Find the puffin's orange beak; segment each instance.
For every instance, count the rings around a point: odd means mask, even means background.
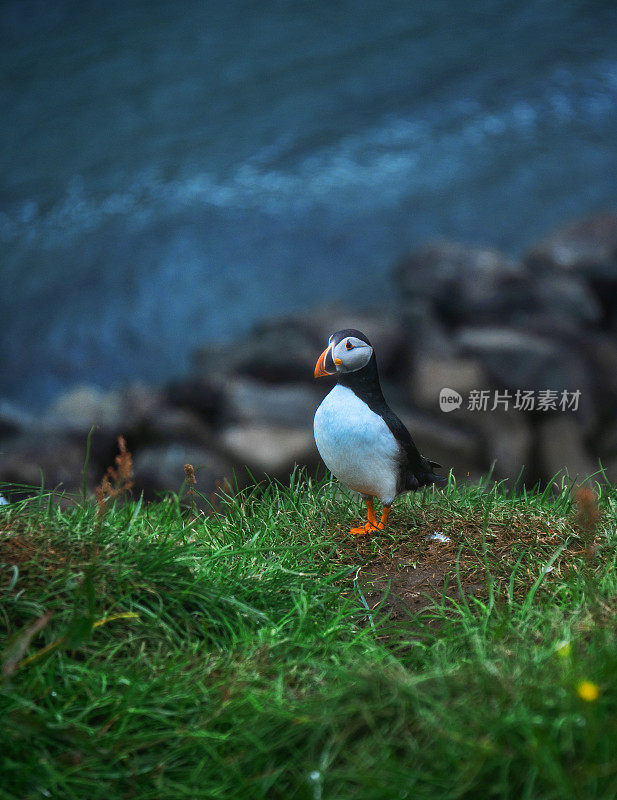
[[[329,352],[329,345],[321,354],[316,364],[314,373],[314,377],[317,378],[326,376],[329,374],[325,369],[325,363],[326,357]]]
[[[336,374],[336,365],[340,365],[342,363],[340,359],[333,359],[331,349],[332,345],[329,345],[322,353],[319,358],[316,365],[314,375],[315,378],[329,376]]]

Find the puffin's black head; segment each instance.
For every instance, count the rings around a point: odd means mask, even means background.
[[[320,356],[317,362],[314,374],[316,378],[329,375],[351,373],[361,370],[370,362],[373,355],[373,349],[367,337],[359,331],[354,329],[343,329],[331,335],[327,347]]]

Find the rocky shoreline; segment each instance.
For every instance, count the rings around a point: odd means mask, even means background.
[[[491,469],[494,479],[546,484],[560,469],[579,480],[597,471],[600,460],[611,483],[617,474],[617,211],[608,211],[564,225],[530,247],[524,258],[517,262],[492,249],[444,241],[428,244],[402,257],[391,272],[396,301],[359,311],[324,305],[296,315],[261,323],[245,338],[225,345],[207,344],[194,351],[192,372],[184,379],[162,387],[131,385],[120,391],[103,392],[93,387],[76,387],[56,399],[38,418],[0,400],[0,482],[40,486],[42,473],[47,488],[60,487],[72,493],[81,487],[87,435],[95,424],[87,480],[91,492],[116,455],[118,434],[125,437],[134,459],[135,491],[150,499],[182,485],[185,462],[196,466],[199,490],[207,496],[225,481],[240,487],[268,475],[285,481],[296,463],[315,471],[319,462],[312,435],[312,414],[331,384],[313,379],[313,367],[331,332],[344,326],[362,329],[375,344],[386,396],[408,426],[421,451],[453,470],[457,480],[477,480]],[[440,394],[444,387],[453,391],[452,410],[441,411]],[[10,498],[16,490],[1,489]]]

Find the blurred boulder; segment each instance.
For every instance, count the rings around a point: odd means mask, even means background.
[[[167,405],[187,410],[196,414],[204,421],[210,424],[214,424],[220,419],[223,405],[223,397],[220,387],[212,382],[198,377],[188,377],[188,378],[170,383],[164,390],[164,397]]]
[[[299,324],[279,322],[260,326],[233,343],[218,345],[204,345],[195,351],[192,358],[195,374],[211,382],[233,374],[245,376],[272,383],[279,383],[309,381],[313,376],[312,368],[320,352],[315,355],[317,344],[310,331]]]
[[[440,410],[439,397],[442,389],[447,388],[455,390],[462,396],[464,401],[472,390],[480,390],[488,388],[490,384],[487,374],[480,364],[473,358],[444,358],[422,354],[416,360],[412,378],[410,382],[410,392],[412,400],[418,405],[429,410],[436,411]]]
[[[394,270],[395,283],[405,300],[420,297],[430,299],[440,317],[450,324],[459,324],[476,319],[498,321],[509,312],[513,305],[520,306],[526,299],[528,278],[522,266],[493,249],[475,247],[453,242],[444,241],[428,244],[414,251],[399,261]]]
[[[411,363],[415,363],[419,355],[437,355],[438,357],[454,359],[457,354],[457,344],[438,316],[430,299],[426,297],[407,297],[404,302],[402,308],[402,317]],[[396,374],[394,367],[391,371],[393,376]]]
[[[194,372],[208,381],[235,374],[269,383],[312,383],[314,379],[314,368],[319,355],[326,346],[330,334],[342,328],[358,328],[367,335],[376,348],[382,373],[387,375],[398,362],[407,340],[400,322],[383,310],[361,311],[353,313],[338,306],[324,305],[314,309],[309,313],[279,318],[257,324],[250,333],[233,343],[220,345],[204,345],[193,353]]]
[[[523,481],[530,476],[533,469],[532,449],[533,445],[533,431],[527,414],[515,411],[501,409],[491,412],[469,412],[468,423],[481,437],[484,461],[492,471],[493,478],[497,480],[510,479],[514,481],[521,475]]]
[[[154,444],[172,441],[183,444],[208,445],[213,436],[211,429],[202,419],[199,415],[184,408],[171,408],[163,406],[154,413],[144,415],[134,421],[133,425],[126,427],[124,432],[130,449],[137,449]]]
[[[608,280],[617,283],[617,211],[608,210],[569,223],[547,235],[531,247],[526,257],[526,262],[532,270],[552,270],[580,275],[592,279]]]
[[[135,454],[133,463],[134,469],[135,492],[143,491],[146,499],[155,499],[160,492],[179,491],[185,478],[184,465],[188,463],[195,468],[197,479],[196,490],[204,494],[208,494],[216,490],[225,479],[231,479],[233,470],[229,462],[216,453],[204,448],[172,442],[168,444],[155,445],[144,447]]]
[[[617,477],[613,473],[615,467],[617,467],[617,420],[614,420],[599,431],[592,441],[590,450],[594,453],[604,466],[611,465],[611,482],[617,482]]]
[[[451,242],[438,242],[420,248],[401,260],[395,269],[395,278],[403,294],[406,323],[418,328],[429,349],[436,350],[431,336],[421,333],[438,329],[434,322],[429,325],[421,317],[431,313],[420,304],[429,302],[432,310],[448,325],[501,323],[526,324],[528,320],[542,320],[547,328],[557,324],[570,326],[593,324],[600,321],[602,314],[600,306],[585,282],[573,275],[539,273],[507,258],[495,250],[470,246]]]
[[[35,418],[27,412],[6,400],[0,400],[0,439],[15,435],[21,432],[25,432],[32,429],[36,425]]]
[[[48,408],[39,421],[41,436],[62,435],[71,439],[85,456],[88,437],[90,437],[90,462],[98,480],[117,453],[117,440],[119,435],[125,436],[130,450],[144,443],[159,439],[171,431],[171,423],[165,416],[166,412],[160,392],[140,384],[133,384],[120,391],[103,392],[93,386],[79,386],[59,396]],[[158,434],[153,430],[155,426],[159,428]],[[159,430],[167,425],[167,430]]]
[[[584,437],[583,429],[571,415],[556,413],[546,417],[539,422],[536,431],[536,445],[538,453],[538,462],[541,473],[541,478],[545,481],[549,481],[558,473],[562,473],[566,470],[570,479],[578,484],[583,482],[592,475],[596,474],[600,466],[590,455]],[[599,480],[602,476],[596,475],[595,480]]]
[[[221,432],[218,442],[223,453],[235,463],[247,466],[256,479],[264,474],[277,478],[287,478],[295,464],[313,466],[318,463],[318,456],[311,431],[286,428],[276,424],[241,424],[228,427]]]
[[[582,355],[586,370],[587,385],[580,387],[582,392],[579,412],[578,416],[588,430],[590,423],[598,423],[602,425],[613,420],[617,406],[617,341],[613,337],[602,332],[596,332],[577,337],[577,341],[564,337],[563,341],[567,348]]]
[[[441,474],[447,475],[452,468],[458,480],[478,480],[487,468],[481,452],[481,442],[476,434],[458,425],[435,419],[421,413],[397,409],[397,413],[409,431],[419,451],[442,465]]]
[[[40,486],[43,479],[46,489],[58,488],[64,491],[74,492],[81,489],[86,450],[85,443],[79,443],[69,437],[54,433],[39,435],[23,435],[14,440],[0,455],[0,482],[12,483],[30,487]],[[91,463],[87,475],[87,483],[92,486],[96,475]]]
[[[235,352],[236,344],[232,342],[221,343],[217,342],[207,342],[196,347],[191,354],[191,379],[206,382],[215,381],[218,377],[233,373],[235,369]]]
[[[133,382],[122,389],[120,393],[123,406],[123,416],[122,425],[129,424],[143,417],[150,417],[158,413],[165,404],[164,392],[160,389],[138,382]]]
[[[103,392],[92,386],[78,386],[59,396],[48,408],[42,421],[44,425],[57,430],[80,432],[88,432],[93,424],[105,428],[120,429],[124,418],[124,408],[121,393],[117,392]]]
[[[332,387],[330,382],[315,382],[315,386],[287,383],[275,385],[241,377],[227,379],[223,389],[225,418],[229,421],[265,422],[295,428],[304,428],[311,429],[315,411],[326,393]]]
[[[586,328],[601,323],[603,315],[602,309],[596,297],[584,281],[572,275],[552,273],[530,275],[528,279],[527,292],[522,294],[520,306],[513,306],[507,314],[508,321],[522,326],[532,322],[548,331],[554,331],[560,328]]]
[[[583,394],[588,390],[585,361],[582,355],[567,349],[552,339],[505,327],[484,327],[480,328],[463,328],[456,334],[462,352],[478,360],[498,386],[510,389],[533,390],[548,389],[556,391],[567,389],[573,391],[580,389]]]

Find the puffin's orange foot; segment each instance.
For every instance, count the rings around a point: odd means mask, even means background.
[[[381,521],[378,523],[375,516],[373,500],[370,496],[364,499],[367,507],[368,521],[363,526],[357,527],[352,527],[350,530],[350,534],[354,536],[361,536],[379,530],[383,530],[387,521],[390,510],[390,506],[383,506]]]
[[[357,527],[352,527],[349,532],[352,536],[360,536],[365,535],[378,529],[378,527],[367,521],[363,526]]]

